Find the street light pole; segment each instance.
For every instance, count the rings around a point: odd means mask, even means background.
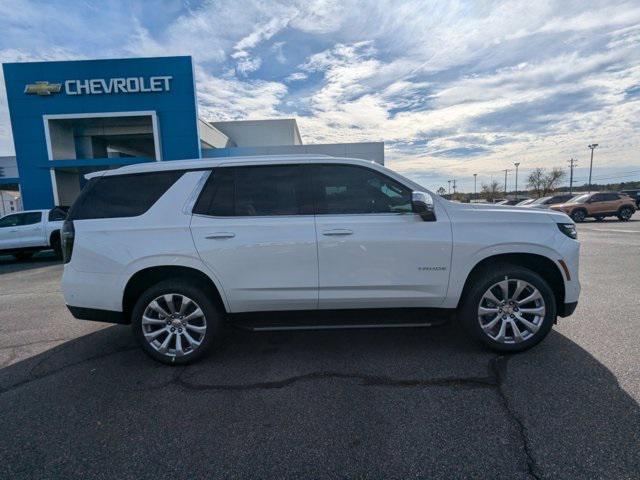
[[[572,194],[573,174],[575,165],[577,162],[578,161],[572,158],[569,160],[570,166],[570,177],[569,194]]]
[[[516,168],[515,177],[515,191],[516,201],[518,198],[518,168],[520,164],[520,162],[515,162],[514,164]]]
[[[477,173],[475,173],[473,174],[474,178],[474,199],[477,199]]]
[[[507,194],[507,175],[509,170],[507,169],[504,170],[505,174],[504,188],[505,198]]]
[[[450,196],[451,192],[451,180],[448,180],[448,193]]]
[[[593,157],[595,148],[599,145],[595,143],[593,144],[588,145],[588,147],[591,151],[590,167],[589,171],[588,192],[591,193],[591,183],[592,177]]]

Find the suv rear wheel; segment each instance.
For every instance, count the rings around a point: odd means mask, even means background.
[[[620,221],[629,221],[632,216],[634,212],[632,208],[628,206],[622,206],[618,212],[617,216]]]
[[[549,333],[556,318],[556,307],[555,298],[552,291],[544,279],[531,270],[514,265],[504,264],[484,271],[474,282],[467,295],[461,311],[462,321],[468,332],[475,338],[494,350],[501,352],[516,352],[525,350],[537,344]]]
[[[577,210],[572,211],[570,216],[574,222],[579,223],[583,222],[587,216],[587,212],[585,210],[581,209],[577,209]]]
[[[132,315],[132,327],[136,338],[145,352],[154,359],[169,365],[184,365],[200,358],[207,353],[220,329],[221,317],[220,313],[203,288],[196,284],[186,283],[182,281],[168,280],[159,283],[145,291],[135,304]]]

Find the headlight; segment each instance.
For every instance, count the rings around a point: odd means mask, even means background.
[[[574,223],[560,223],[558,224],[557,224],[560,231],[569,237],[573,239],[577,239],[577,231]]]

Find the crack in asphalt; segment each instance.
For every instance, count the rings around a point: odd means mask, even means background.
[[[503,389],[503,383],[506,378],[507,372],[507,367],[510,357],[498,356],[489,361],[489,368],[496,379],[496,390],[501,400],[506,411],[516,427],[521,441],[524,453],[526,458],[527,472],[530,476],[536,479],[540,479],[539,468],[533,454],[528,435],[527,429],[522,419],[516,414],[509,401]]]
[[[526,426],[523,421],[514,411],[503,388],[507,373],[507,367],[510,357],[498,356],[491,359],[488,364],[488,375],[484,377],[447,377],[431,379],[398,379],[386,376],[328,371],[308,373],[274,381],[233,384],[205,384],[192,382],[184,378],[189,366],[183,366],[171,380],[144,390],[154,390],[173,385],[191,391],[233,391],[272,390],[286,388],[297,383],[330,379],[353,380],[359,381],[361,386],[370,387],[412,388],[429,387],[441,387],[495,390],[509,417],[515,426],[526,460],[527,474],[533,478],[540,479],[541,475],[531,447]],[[23,386],[37,380],[51,376],[69,368],[136,349],[137,345],[130,345],[119,349],[85,358],[79,361],[64,365],[57,369],[40,374],[34,373],[44,362],[65,349],[63,347],[32,366],[26,379],[6,387],[0,387],[0,395]]]
[[[321,372],[313,372],[276,381],[239,384],[206,384],[191,382],[183,377],[188,367],[183,367],[177,375],[168,382],[164,383],[160,388],[173,385],[192,391],[240,391],[282,389],[301,382],[332,379],[359,380],[361,386],[406,388],[427,387],[445,387],[481,389],[491,389],[496,391],[506,412],[516,428],[526,461],[527,474],[536,480],[541,478],[530,444],[527,430],[522,420],[514,411],[503,389],[503,383],[506,378],[508,361],[510,357],[500,355],[491,359],[488,364],[488,375],[484,377],[448,377],[432,379],[396,379],[391,377],[353,373],[346,373],[329,371]]]
[[[407,388],[416,387],[428,387],[433,386],[479,388],[496,388],[495,379],[491,377],[450,377],[431,379],[395,379],[391,377],[353,373],[346,373],[327,371],[325,372],[316,372],[295,376],[280,380],[267,382],[260,382],[244,384],[205,384],[193,383],[182,378],[182,374],[178,375],[170,382],[188,390],[203,391],[237,391],[278,389],[285,388],[299,382],[334,379],[360,380],[362,386],[403,387]]]

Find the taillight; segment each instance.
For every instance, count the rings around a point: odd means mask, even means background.
[[[73,221],[67,219],[63,224],[61,231],[61,243],[64,263],[70,262],[73,250],[74,241],[75,235],[75,231]]]

